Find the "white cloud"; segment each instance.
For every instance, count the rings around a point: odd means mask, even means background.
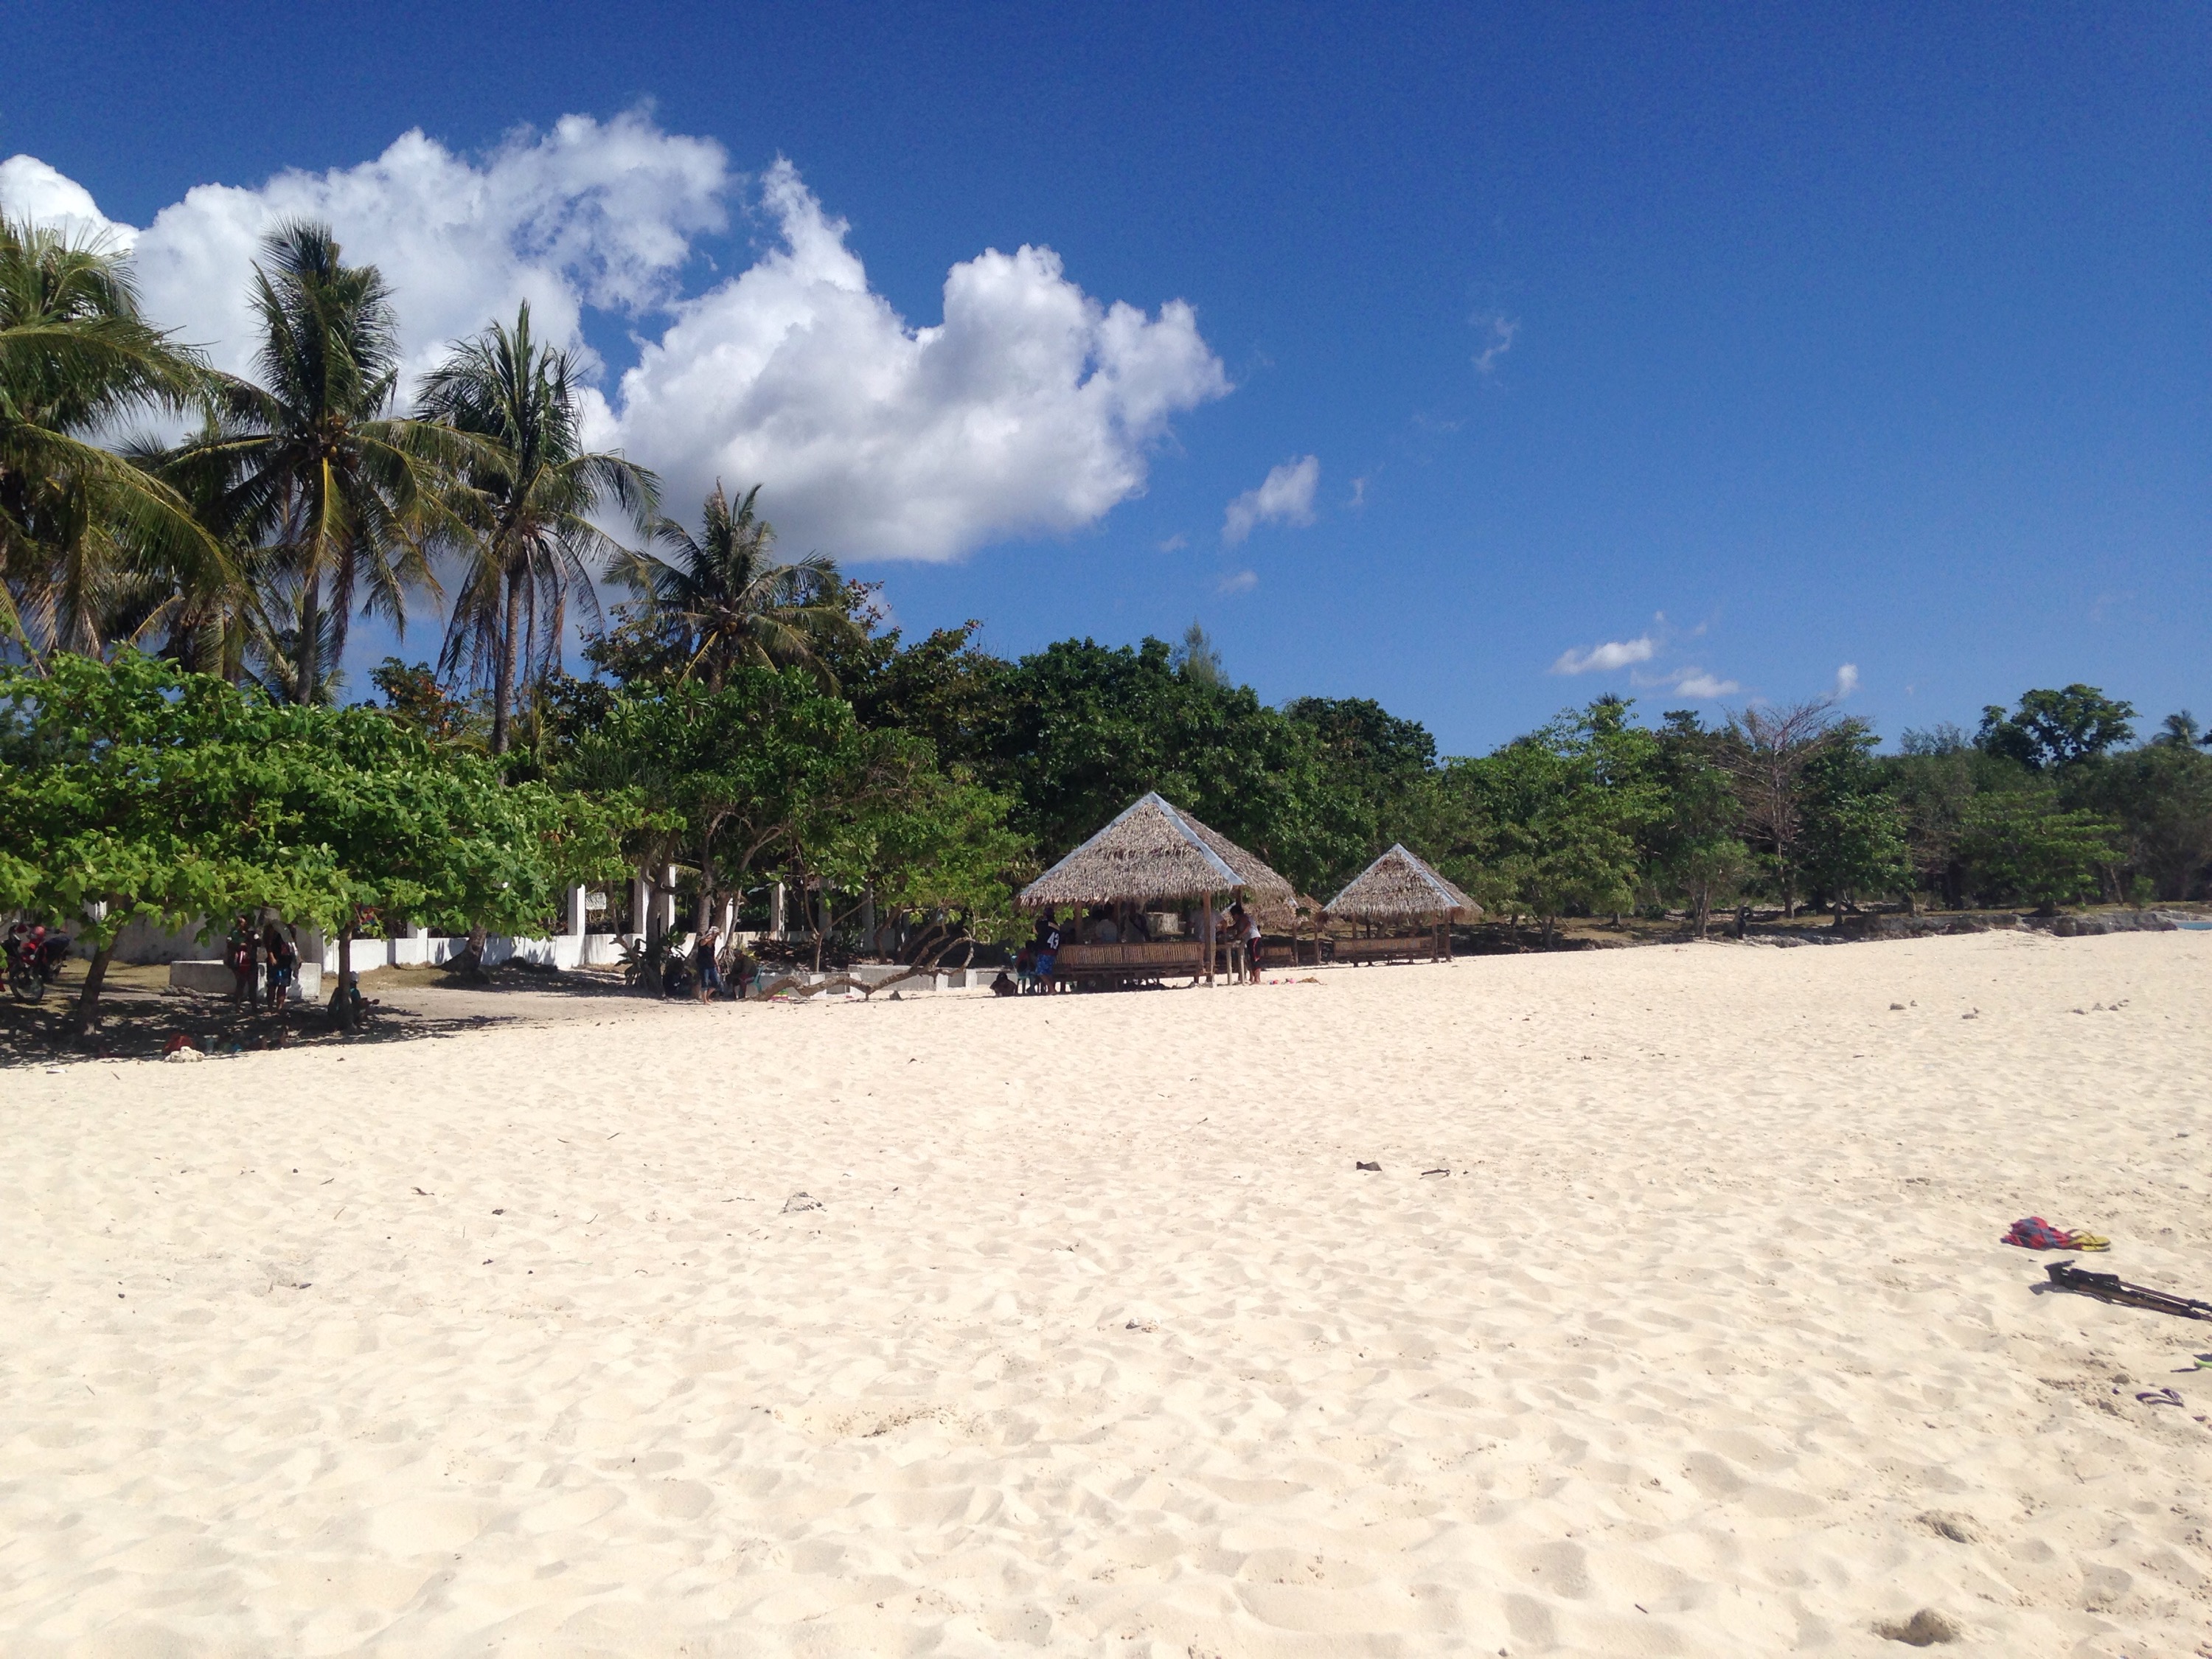
[[[1839,666],[1836,677],[1833,696],[1838,701],[1847,698],[1856,690],[1860,682],[1860,675],[1856,665],[1847,663]]]
[[[1176,532],[1157,543],[1157,550],[1163,553],[1170,553],[1182,550],[1188,545],[1188,537],[1183,532]]]
[[[1478,373],[1486,377],[1494,373],[1499,362],[1510,350],[1520,325],[1518,320],[1496,313],[1482,313],[1470,319],[1473,324],[1484,331],[1486,343],[1472,360]]]
[[[75,235],[105,233],[112,234],[127,246],[135,234],[127,227],[118,226],[101,215],[91,193],[46,163],[27,155],[18,155],[0,161],[0,210],[11,217],[58,226]]]
[[[1218,584],[1218,592],[1224,596],[1251,591],[1258,586],[1259,579],[1255,572],[1248,568],[1224,576]]]
[[[458,156],[418,131],[404,134],[373,161],[321,173],[288,171],[254,188],[200,185],[131,236],[148,313],[233,371],[248,370],[255,340],[247,289],[261,237],[288,217],[330,222],[349,262],[376,264],[394,289],[406,370],[412,375],[433,365],[448,341],[474,332],[529,301],[538,331],[550,339],[578,345],[585,307],[636,314],[670,299],[696,235],[726,226],[726,197],[733,181],[719,143],[662,133],[641,115],[602,122],[568,116],[545,133],[517,132],[478,162]],[[34,214],[60,175],[25,156],[0,164],[0,197],[14,205],[20,179]]]
[[[1241,544],[1261,523],[1278,523],[1300,527],[1315,522],[1313,501],[1320,472],[1317,457],[1310,454],[1285,462],[1273,468],[1261,485],[1234,498],[1226,509],[1221,538],[1229,544]]]
[[[459,156],[419,132],[407,133],[373,161],[324,173],[284,173],[254,188],[202,185],[133,235],[148,311],[232,370],[249,368],[253,341],[246,289],[260,236],[286,216],[330,222],[350,261],[376,263],[395,290],[407,371],[419,374],[456,339],[530,301],[541,334],[580,347],[586,310],[674,319],[658,339],[647,338],[612,404],[594,393],[590,435],[661,471],[672,510],[696,505],[718,476],[734,489],[757,483],[787,545],[854,557],[951,559],[997,538],[1082,528],[1145,487],[1149,451],[1171,416],[1231,389],[1188,304],[1171,301],[1151,316],[1127,304],[1102,305],[1066,278],[1050,249],[988,250],[948,273],[942,323],[912,327],[870,288],[860,261],[788,163],[778,162],[760,182],[775,244],[747,270],[693,297],[679,287],[702,236],[724,228],[738,179],[714,141],[667,134],[636,113],[604,123],[570,116],[544,134],[520,132],[479,161]],[[33,157],[0,161],[0,204],[42,218],[103,223],[88,193]]]
[[[1366,489],[1372,475],[1364,475],[1354,478],[1352,482],[1352,494],[1345,504],[1347,508],[1357,510],[1364,507]]]
[[[1631,683],[1640,688],[1667,688],[1700,700],[1710,700],[1736,692],[1741,689],[1737,682],[1717,677],[1695,665],[1686,665],[1656,673],[1631,672]]]
[[[1604,642],[1583,653],[1571,648],[1558,657],[1548,672],[1555,674],[1575,675],[1595,671],[1608,672],[1650,659],[1656,647],[1651,636],[1647,635],[1629,641]]]
[[[1718,678],[1700,669],[1692,667],[1679,671],[1671,682],[1674,690],[1682,695],[1698,701],[1710,701],[1737,692],[1741,688],[1737,682]]]
[[[1045,247],[986,252],[947,275],[943,324],[911,329],[868,284],[841,221],[829,219],[789,167],[780,162],[765,180],[765,203],[781,226],[781,244],[743,274],[679,309],[676,322],[622,380],[622,428],[634,452],[696,489],[714,477],[768,481],[763,500],[785,531],[833,552],[939,560],[1010,535],[1073,531],[1144,488],[1147,451],[1173,414],[1226,392],[1229,385],[1185,303],[1171,301],[1153,318],[1122,302],[1103,307],[1063,276],[1059,257]]]

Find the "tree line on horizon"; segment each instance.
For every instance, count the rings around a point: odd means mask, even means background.
[[[1824,702],[1640,722],[1629,702],[1603,697],[1481,757],[1441,757],[1428,731],[1366,699],[1298,698],[1273,708],[1231,679],[1197,625],[1178,645],[1066,640],[1012,661],[981,649],[975,623],[908,641],[830,558],[780,559],[759,486],[709,495],[691,525],[663,512],[659,479],[635,460],[582,447],[578,362],[533,336],[528,308],[452,347],[403,410],[392,298],[373,267],[347,265],[326,228],[291,223],[266,239],[250,293],[260,334],[251,376],[219,374],[141,315],[127,264],[110,246],[0,221],[0,904],[73,920],[96,949],[76,1019],[88,1027],[113,938],[134,915],[180,921],[266,905],[350,939],[404,921],[483,933],[543,927],[563,884],[674,869],[694,925],[775,881],[906,924],[912,951],[1012,931],[1012,892],[1148,788],[1184,805],[1323,900],[1393,841],[1427,856],[1499,917],[1536,923],[1546,943],[1567,915],[1679,913],[1694,928],[1739,901],[1844,908],[1899,898],[1949,905],[2182,900],[2201,894],[2212,854],[2212,761],[2185,713],[2136,745],[2133,708],[2087,685],[2030,691],[1965,732],[1911,732],[1887,756],[1867,723]],[[379,700],[345,707],[339,665],[354,619],[404,620],[427,598],[443,611],[435,663],[389,659],[369,677]],[[118,434],[150,416],[182,433],[167,442]],[[562,647],[574,631],[590,672],[568,673]]]

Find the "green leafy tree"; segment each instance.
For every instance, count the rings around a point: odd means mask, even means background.
[[[1656,781],[1661,795],[1647,842],[1647,878],[1663,894],[1680,896],[1701,939],[1708,935],[1713,909],[1733,900],[1750,870],[1749,854],[1736,830],[1739,814],[1735,787],[1729,774],[1712,758],[1719,735],[1707,731],[1694,711],[1668,711],[1656,734]]]
[[[860,732],[848,765],[822,780],[794,820],[785,851],[785,871],[804,889],[849,895],[845,914],[829,915],[833,928],[871,902],[890,921],[925,913],[936,923],[924,940],[947,943],[958,931],[945,926],[957,915],[963,929],[1005,937],[1012,925],[1012,882],[1030,868],[1023,842],[1006,826],[1007,799],[975,783],[963,769],[940,773],[928,741],[903,732]],[[817,966],[829,930],[817,929]]]
[[[2166,900],[2185,900],[2198,895],[2212,862],[2212,756],[2190,744],[2154,743],[2141,749],[2106,755],[2092,763],[2069,769],[2057,782],[2061,803],[2118,824],[2125,865],[2146,884],[2151,896]]]
[[[2208,737],[2201,723],[2191,712],[2185,708],[2164,717],[2159,732],[2149,740],[2154,745],[2190,747],[2205,744]]]
[[[94,948],[74,1024],[91,1030],[117,935],[136,918],[175,927],[264,907],[328,927],[340,938],[342,975],[350,969],[350,942],[371,914],[404,915],[433,923],[526,928],[551,912],[561,884],[619,868],[617,833],[630,804],[620,794],[563,797],[540,784],[507,787],[486,757],[442,745],[376,709],[276,705],[258,693],[126,651],[111,663],[60,653],[41,677],[0,672],[0,810],[14,833],[0,874],[12,901],[75,926]]]
[[[909,645],[899,630],[877,628],[880,617],[869,585],[848,583],[847,607],[858,626],[850,635],[824,638],[816,648],[864,729],[901,729],[930,739],[943,765],[988,766],[998,736],[1008,722],[1010,665],[975,643],[981,623],[972,620],[955,628],[936,629]]]
[[[2135,709],[2130,703],[2106,697],[2100,689],[2077,683],[2059,690],[2032,690],[2023,694],[2015,710],[2008,715],[2001,705],[1987,705],[1976,741],[1980,747],[2036,771],[2061,769],[2132,741]]]
[[[1962,848],[1968,811],[1978,796],[1997,791],[2016,791],[2028,787],[2033,776],[2017,761],[1972,746],[1953,727],[1948,732],[1905,734],[1904,753],[1878,762],[1886,788],[1897,802],[1906,851],[1916,882],[1952,908],[1964,908],[1971,896],[1970,872]]]
[[[564,793],[539,782],[508,784],[490,757],[433,741],[420,730],[366,707],[341,709],[296,708],[277,711],[282,808],[329,876],[322,890],[306,893],[295,905],[337,933],[340,948],[339,987],[349,985],[353,941],[372,920],[400,916],[479,938],[488,930],[526,933],[544,925],[565,885],[615,874],[623,868],[619,836],[632,814],[633,799],[624,791]],[[333,1005],[349,1021],[355,1005],[343,995]]]
[[[1316,793],[1310,814],[1331,842],[1343,845],[1343,854],[1318,872],[1313,886],[1322,898],[1357,872],[1375,854],[1397,842],[1411,845],[1420,840],[1437,763],[1435,739],[1421,723],[1393,715],[1374,700],[1304,697],[1285,703],[1280,712],[1303,739],[1312,757],[1300,764],[1299,781]]]
[[[169,665],[126,650],[112,663],[64,652],[48,659],[44,676],[0,669],[0,820],[9,827],[0,872],[9,902],[64,924],[94,950],[72,1023],[80,1034],[96,1027],[104,980],[121,929],[140,918],[173,927],[264,905],[301,915],[333,877],[325,860],[300,840],[301,826],[283,804],[288,761],[269,708],[217,678],[180,674]]]
[[[625,848],[633,868],[658,869],[681,860],[699,870],[696,926],[702,930],[724,893],[743,890],[747,875],[783,860],[817,803],[863,763],[866,744],[848,703],[823,694],[805,671],[738,665],[715,687],[689,679],[617,696],[574,739],[557,770],[560,781],[585,793],[620,788],[631,793],[641,805]]]
[[[30,651],[60,649],[96,653],[112,641],[118,612],[137,611],[139,623],[169,595],[225,583],[233,578],[226,548],[198,522],[183,495],[97,441],[118,422],[148,413],[186,413],[205,393],[204,362],[145,319],[126,258],[109,237],[77,237],[0,217],[0,637]]]
[[[1309,893],[1354,872],[1376,854],[1358,802],[1328,784],[1325,757],[1310,729],[1261,704],[1249,687],[1209,684],[1178,672],[1167,644],[1150,637],[1136,647],[1107,647],[1088,640],[1060,641],[1012,665],[1003,680],[1005,716],[981,779],[1018,799],[1016,825],[1047,862],[1065,854],[1147,790],[1156,790],[1258,854]]]
[[[2048,789],[2027,789],[1979,795],[1967,807],[1961,847],[1978,888],[1987,894],[2024,900],[2045,910],[2094,897],[2100,872],[2120,857],[2118,825],[2087,811],[2064,810]]]
[[[1632,902],[1639,874],[1638,836],[1647,830],[1660,801],[1651,769],[1651,734],[1626,726],[1626,705],[1603,701],[1478,759],[1448,762],[1437,788],[1441,803],[1431,848],[1443,867],[1486,908],[1537,920],[1548,950],[1562,916],[1621,909]]]
[[[1824,698],[1787,706],[1753,705],[1729,716],[1724,739],[1713,755],[1735,781],[1741,826],[1784,907],[1785,916],[1794,917],[1808,879],[1808,769],[1837,744],[1857,743],[1867,732],[1863,722],[1836,714],[1831,701]]]
[[[345,266],[328,228],[293,222],[265,237],[251,295],[262,337],[255,362],[259,382],[225,381],[221,420],[167,458],[164,476],[207,506],[218,530],[265,550],[274,599],[290,617],[272,635],[288,695],[301,703],[328,699],[356,605],[404,627],[409,588],[434,586],[424,549],[428,531],[447,524],[437,498],[456,467],[483,453],[481,447],[440,424],[392,416],[398,372],[398,331],[389,288],[374,266]]]
[[[823,641],[848,639],[858,629],[844,602],[843,586],[834,561],[817,553],[788,564],[774,557],[775,527],[757,513],[757,484],[732,507],[719,481],[703,505],[702,534],[696,538],[676,520],[660,520],[654,538],[670,550],[668,558],[646,551],[626,554],[616,562],[615,574],[636,593],[639,621],[664,631],[686,656],[683,674],[701,676],[712,689],[739,665],[805,667],[834,690],[819,652]]]
[[[447,673],[465,671],[492,692],[491,753],[507,752],[520,670],[540,680],[557,666],[571,603],[598,621],[594,577],[624,551],[593,520],[622,512],[645,534],[655,523],[659,484],[653,475],[617,454],[585,450],[580,435],[580,382],[575,356],[534,339],[526,301],[511,330],[498,323],[457,347],[422,385],[418,413],[477,439],[463,473],[448,537],[462,561],[441,663]]]
[[[964,768],[956,766],[945,772],[923,768],[872,835],[872,852],[863,877],[891,920],[918,919],[922,929],[908,947],[909,960],[934,960],[956,939],[969,937],[1012,942],[1023,925],[1012,904],[1018,886],[1035,875],[1037,866],[1023,839],[1010,828],[1011,799],[976,783]]]
[[[1860,722],[1840,722],[1832,738],[1806,767],[1802,836],[1802,872],[1811,888],[1832,903],[1840,927],[1846,903],[1890,895],[1908,884],[1912,872],[1902,816],[1883,772],[1873,759],[1874,734]]]
[[[1172,664],[1176,672],[1194,684],[1218,689],[1230,684],[1224,663],[1216,645],[1200,623],[1194,619],[1170,654]]]

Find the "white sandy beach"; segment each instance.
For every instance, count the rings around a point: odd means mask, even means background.
[[[0,1071],[0,1653],[42,1656],[985,1654],[1899,1654],[1875,1627],[1931,1608],[1961,1628],[1951,1654],[2212,1656],[2212,1371],[2173,1374],[2212,1346],[2212,1326],[2032,1291],[2045,1260],[1996,1242],[2021,1214],[2111,1235],[2093,1267],[2212,1298],[2212,933],[2057,939],[2008,935],[1795,951],[1720,944],[1346,971],[1253,989],[787,1008],[589,1004],[544,1025],[179,1066],[120,1061]]]

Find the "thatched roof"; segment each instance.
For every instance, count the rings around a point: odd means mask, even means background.
[[[1350,884],[1326,907],[1331,917],[1378,921],[1448,915],[1473,919],[1483,912],[1470,896],[1401,844],[1395,844]]]
[[[1023,890],[1018,902],[1024,907],[1188,901],[1210,893],[1242,892],[1255,900],[1286,899],[1293,893],[1290,884],[1255,855],[1152,793],[1146,795]]]

